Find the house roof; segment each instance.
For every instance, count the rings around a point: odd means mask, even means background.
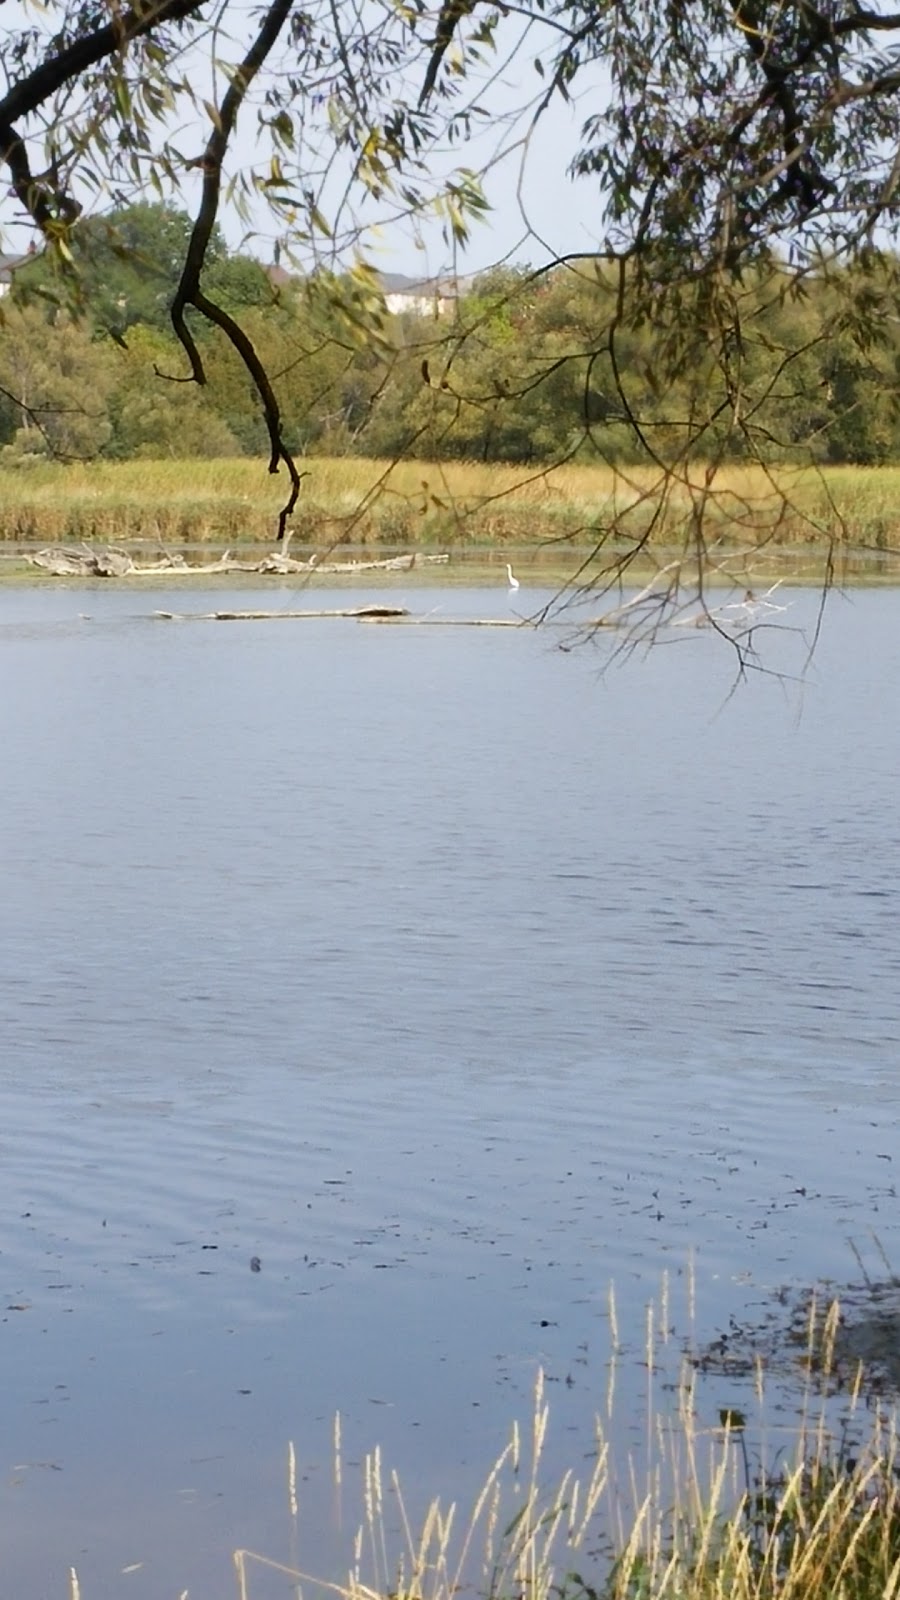
[[[419,277],[397,272],[378,272],[378,281],[383,294],[404,296],[413,299],[426,299],[453,298],[472,281],[471,277],[448,274],[428,277]],[[299,275],[281,265],[272,263],[263,266],[272,287],[279,288],[299,279]],[[0,277],[2,274],[4,257],[0,256]],[[17,258],[13,263],[13,270],[19,263]]]
[[[387,294],[398,294],[413,297],[438,297],[455,295],[467,280],[451,275],[428,277],[413,277],[402,273],[380,272],[379,277],[382,291]]]

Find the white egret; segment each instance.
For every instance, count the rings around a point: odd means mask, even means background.
[[[508,585],[511,590],[517,590],[521,587],[519,581],[514,575],[510,564],[507,562]]]

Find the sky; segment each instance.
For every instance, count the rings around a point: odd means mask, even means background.
[[[465,271],[480,271],[502,259],[536,266],[554,256],[596,248],[603,233],[596,185],[589,180],[573,180],[566,171],[578,144],[578,133],[583,114],[559,100],[545,113],[526,151],[514,151],[489,172],[484,185],[491,212],[485,224],[475,223],[463,262]],[[399,255],[410,247],[401,230],[395,230],[385,242]],[[443,248],[438,229],[432,229],[428,254],[439,258]],[[474,149],[463,157],[473,166],[479,167],[479,151]]]

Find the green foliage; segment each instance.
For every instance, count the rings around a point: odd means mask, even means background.
[[[189,242],[193,221],[185,211],[161,204],[144,202],[118,210],[105,217],[87,217],[73,226],[67,238],[69,260],[49,251],[36,255],[16,273],[14,296],[21,303],[43,303],[50,309],[63,304],[84,313],[96,329],[121,339],[136,323],[171,332],[170,308]],[[272,292],[264,269],[252,259],[229,255],[220,231],[214,228],[207,252],[203,286],[227,307],[257,306],[272,302]]]
[[[729,284],[711,313],[706,284],[695,284],[689,331],[679,331],[674,351],[670,332],[645,320],[622,326],[615,276],[587,260],[546,273],[477,280],[460,301],[452,325],[436,330],[422,319],[404,318],[398,331],[399,349],[379,374],[378,402],[363,436],[372,452],[545,463],[576,456],[615,462],[698,460],[845,461],[863,464],[900,459],[896,398],[900,358],[900,324],[892,312],[895,268],[889,259],[866,270],[866,292],[881,309],[880,339],[864,351],[849,327],[837,334],[859,297],[859,268],[810,275],[801,285],[782,267],[761,269]]]
[[[158,459],[232,456],[239,453],[238,444],[222,415],[209,403],[207,392],[192,384],[159,376],[177,373],[183,355],[172,334],[166,335],[151,327],[140,326],[130,329],[126,346],[116,352],[117,380],[109,402],[111,430],[106,454],[111,456]]]
[[[676,477],[698,463],[898,460],[898,262],[888,249],[900,218],[900,13],[833,0],[527,0],[511,14],[487,0],[376,1],[362,8],[337,0],[269,0],[249,18],[227,0],[212,27],[203,0],[170,0],[109,10],[89,0],[46,0],[39,25],[16,16],[0,38],[0,151],[17,208],[43,238],[44,255],[20,271],[18,296],[43,309],[48,346],[70,337],[58,310],[83,314],[92,333],[127,343],[135,328],[167,337],[170,306],[182,348],[178,371],[207,391],[189,402],[148,392],[143,410],[134,380],[147,340],[109,384],[107,353],[86,358],[82,386],[58,350],[60,410],[95,416],[89,448],[116,452],[237,446],[283,463],[296,493],[292,449],[314,448],[544,463],[573,457],[643,463]],[[594,264],[561,255],[541,276],[503,268],[469,287],[449,318],[387,317],[367,248],[384,219],[404,219],[410,236],[442,236],[448,261],[487,217],[486,190],[540,149],[553,100],[590,108],[570,151],[579,214],[598,243]],[[272,223],[279,253],[303,283],[278,299],[260,265],[225,250],[217,219],[224,204],[251,230]],[[31,434],[37,414],[14,393],[0,404],[0,432]],[[86,431],[73,424],[45,429],[43,447]],[[189,173],[196,215],[177,209]]]

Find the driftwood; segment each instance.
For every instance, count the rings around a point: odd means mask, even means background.
[[[246,573],[269,575],[354,575],[374,570],[405,572],[421,566],[448,564],[450,555],[413,552],[390,558],[338,561],[321,561],[314,555],[307,560],[297,560],[279,553],[270,553],[256,560],[240,560],[227,551],[215,562],[191,565],[180,555],[167,555],[154,562],[138,564],[127,551],[114,547],[95,549],[85,545],[77,547],[50,547],[24,554],[28,563],[54,576],[67,577],[138,577],[164,574],[168,577]]]
[[[154,611],[154,616],[159,619],[177,621],[211,620],[218,621],[301,620],[329,618],[347,618],[359,620],[394,620],[406,618],[410,615],[405,609],[374,605],[356,608],[293,610],[249,610],[233,611],[221,610],[204,613],[178,613],[161,610]]]
[[[25,561],[56,576],[121,577],[133,571],[133,561],[127,553],[113,547],[96,551],[60,547],[25,554]]]

